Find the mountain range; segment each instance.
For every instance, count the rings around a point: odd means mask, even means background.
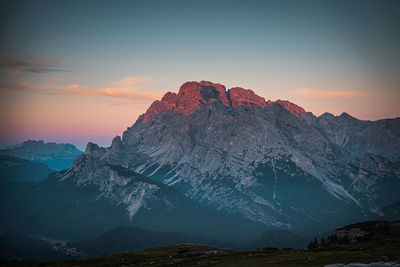
[[[336,116],[326,113],[318,117],[289,101],[267,101],[250,90],[236,87],[228,90],[222,85],[204,81],[184,83],[177,94],[169,92],[159,101],[155,101],[143,115],[119,137],[113,139],[111,147],[105,149],[89,143],[84,155],[69,170],[81,172],[86,168],[92,168],[93,157],[100,164],[109,164],[123,166],[176,189],[192,199],[214,209],[225,211],[268,226],[287,229],[302,233],[313,231],[379,215],[382,208],[399,200],[400,178],[400,118],[374,121],[361,121],[345,113]],[[84,158],[88,162],[83,168],[77,166]],[[138,203],[138,207],[146,209],[145,205]],[[69,179],[67,174],[60,179]]]
[[[167,92],[162,99],[154,102],[142,116],[120,136],[114,138],[110,147],[102,147],[89,142],[84,154],[78,155],[69,168],[50,174],[45,180],[38,183],[11,184],[1,188],[1,227],[7,233],[34,235],[77,241],[93,239],[106,232],[124,226],[139,227],[149,231],[178,232],[211,240],[240,244],[260,244],[269,237],[286,236],[298,246],[302,239],[296,235],[308,236],[328,231],[342,225],[384,216],[400,198],[400,118],[374,121],[361,121],[345,113],[338,116],[326,113],[318,117],[291,102],[282,100],[266,100],[250,90],[237,87],[227,90],[223,85],[205,81],[184,83],[176,93]]]

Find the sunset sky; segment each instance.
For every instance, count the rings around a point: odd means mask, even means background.
[[[0,141],[1,145],[16,143],[29,139],[73,143],[82,148],[89,141],[109,146],[113,136],[119,135],[143,113],[153,101],[160,98],[167,91],[177,92],[181,84],[187,81],[207,80],[224,84],[228,88],[239,86],[250,89],[267,100],[286,99],[317,115],[327,112],[339,115],[344,111],[360,119],[371,120],[400,116],[400,1],[200,1],[15,1],[1,1],[0,8]]]

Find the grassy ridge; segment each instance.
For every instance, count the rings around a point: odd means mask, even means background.
[[[355,262],[364,263],[376,262],[381,261],[381,256],[386,256],[391,262],[400,258],[400,221],[394,222],[366,222],[347,226],[347,228],[358,227],[365,230],[369,230],[371,234],[369,239],[360,243],[346,244],[342,244],[328,247],[305,250],[278,249],[268,248],[260,250],[241,252],[225,249],[220,249],[202,245],[190,244],[184,244],[175,246],[157,247],[140,252],[129,252],[110,255],[105,255],[88,259],[63,261],[33,261],[11,262],[2,262],[1,265],[6,266],[127,266],[145,266],[149,265],[154,266],[323,266],[327,264],[340,263],[346,264]],[[383,224],[386,233],[384,234],[377,230],[382,228]]]
[[[322,266],[326,264],[359,262],[364,263],[375,262],[380,261],[381,256],[387,256],[391,261],[400,258],[400,245],[399,238],[395,240],[389,240],[364,247],[344,247],[310,250],[280,250],[270,249],[254,251],[240,252],[218,249],[206,246],[189,244],[167,247],[158,247],[146,250],[142,252],[124,253],[110,255],[106,255],[88,259],[73,261],[37,261],[15,262],[2,263],[6,266],[121,266],[125,265],[142,266],[148,265],[155,266],[208,266],[212,265],[219,266]]]

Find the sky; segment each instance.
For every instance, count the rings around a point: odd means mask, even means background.
[[[400,1],[379,0],[375,1],[326,1],[226,1],[222,0],[208,1],[56,1],[13,1],[0,1],[0,140],[0,145],[17,143],[27,139],[72,143],[82,148],[90,141],[106,146],[110,144],[113,137],[121,134],[136,121],[138,116],[146,111],[152,102],[168,91],[177,92],[183,82],[207,80],[223,84],[228,88],[238,86],[252,90],[267,100],[285,99],[295,103],[318,116],[326,112],[336,115],[346,112],[357,118],[365,120],[400,117]]]

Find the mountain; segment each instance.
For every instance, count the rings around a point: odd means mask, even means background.
[[[122,167],[118,166],[99,164],[96,151],[99,147],[89,146],[90,154],[81,155],[74,162],[71,168],[57,173],[52,173],[43,182],[27,184],[8,184],[0,188],[0,226],[3,231],[10,235],[40,236],[48,238],[75,241],[92,239],[105,232],[123,226],[134,226],[157,231],[180,232],[185,234],[196,235],[206,238],[231,242],[246,242],[256,237],[266,229],[265,225],[208,208],[188,198],[174,189]]]
[[[178,93],[167,92],[160,101],[155,101],[142,116],[120,136],[114,138],[110,147],[105,148],[89,142],[84,154],[77,156],[69,168],[49,175],[42,183],[12,184],[0,188],[0,226],[6,233],[32,235],[75,241],[93,239],[103,233],[122,226],[133,226],[153,231],[174,232],[233,243],[248,243],[259,238],[258,244],[270,244],[280,233],[286,240],[299,241],[298,236],[325,232],[351,222],[367,220],[381,214],[383,208],[399,200],[400,178],[400,118],[375,121],[361,121],[345,113],[337,117],[327,113],[317,117],[291,102],[282,100],[270,101],[258,96],[253,91],[236,87],[228,90],[222,85],[203,81],[183,83]]]
[[[3,150],[15,148],[22,146],[22,143],[15,143],[17,144],[5,145],[0,145],[0,149]]]
[[[71,144],[45,143],[42,141],[28,140],[19,145],[11,148],[0,150],[0,154],[5,155],[16,157],[33,161],[40,162],[47,164],[51,169],[57,170],[61,170],[70,167],[73,161],[78,155],[83,153]]]
[[[77,257],[72,257],[66,253],[67,251],[61,249],[60,244],[51,244],[51,242],[48,242],[39,238],[22,236],[18,236],[0,235],[0,263],[1,261],[3,266],[7,264],[3,261],[13,261],[34,260],[50,260],[73,259]],[[30,266],[29,262],[27,265]]]
[[[55,171],[51,169],[45,164],[36,162],[5,155],[0,155],[0,183],[7,182],[30,181],[40,181],[46,178],[50,173]]]
[[[396,202],[391,204],[383,208],[382,207],[382,212],[378,218],[392,221],[400,221],[400,201],[398,201]]]
[[[224,85],[204,81],[183,83],[178,93],[167,92],[160,101],[155,101],[142,116],[120,136],[114,138],[110,148],[96,148],[93,152],[102,164],[118,165],[135,171],[176,189],[188,197],[213,209],[224,211],[272,227],[284,228],[300,233],[312,233],[329,229],[354,221],[363,220],[376,216],[381,208],[398,200],[400,185],[400,118],[375,121],[361,121],[345,113],[339,116],[324,114],[319,117],[288,101],[267,101],[250,90],[237,87],[227,90]],[[90,144],[88,154],[95,144]]]

